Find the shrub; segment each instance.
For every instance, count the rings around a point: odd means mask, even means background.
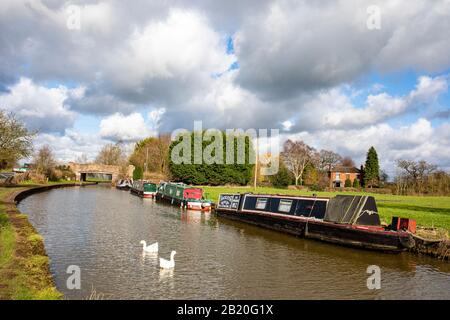
[[[358,179],[355,179],[353,182],[353,188],[359,188],[360,187],[360,183]]]
[[[324,188],[323,186],[319,184],[316,184],[309,187],[310,192],[311,191],[315,191],[318,192],[323,191],[325,190],[325,186]]]
[[[58,169],[50,169],[49,171],[48,178],[49,180],[54,182],[58,181],[62,179],[63,175],[62,171]]]
[[[140,167],[136,167],[133,172],[133,180],[139,180],[143,178],[143,169]]]
[[[282,166],[280,166],[280,167],[277,174],[270,176],[270,178],[269,179],[273,186],[277,188],[285,188],[289,186],[292,182],[292,177],[286,167]]]
[[[346,179],[345,182],[344,186],[345,188],[349,188],[352,187],[352,183],[350,179]]]
[[[40,184],[48,182],[47,181],[47,179],[45,175],[40,173],[33,172],[31,173],[30,174],[30,179],[37,183],[41,183]]]
[[[24,182],[25,181],[30,179],[30,173],[28,172],[24,172],[26,173],[15,174],[11,182],[14,184],[19,184]]]
[[[75,173],[71,170],[69,166],[65,165],[60,165],[55,168],[61,172],[61,179],[70,180],[75,180],[76,178],[76,177]]]

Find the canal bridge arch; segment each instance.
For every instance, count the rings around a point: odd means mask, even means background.
[[[123,173],[121,166],[112,165],[92,164],[80,164],[72,162],[69,163],[69,167],[75,174],[77,181],[85,181],[88,174],[98,174],[111,175],[111,179],[113,182],[117,180],[120,174]],[[131,178],[134,170],[134,166],[129,165],[127,169],[126,176],[127,178]]]

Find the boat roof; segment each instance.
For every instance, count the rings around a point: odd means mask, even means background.
[[[275,194],[257,194],[249,192],[245,193],[221,193],[224,194],[234,194],[247,195],[261,197],[275,197],[290,198],[301,199],[299,198],[306,199],[314,199],[325,200],[329,200],[332,198],[328,197],[319,197],[315,196],[299,195],[295,195]]]
[[[189,189],[194,189],[203,190],[202,188],[185,184],[186,183],[178,182],[163,182],[162,184],[170,185],[175,186],[176,186]]]

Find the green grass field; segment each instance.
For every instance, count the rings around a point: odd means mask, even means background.
[[[383,221],[389,224],[393,216],[397,216],[415,219],[419,226],[428,227],[435,227],[450,230],[450,197],[413,196],[403,196],[357,192],[347,192],[339,194],[372,195],[376,198],[380,216]],[[337,195],[340,192],[311,192],[299,190],[278,189],[274,188],[264,187],[259,188],[255,191],[252,187],[203,187],[209,198],[216,202],[220,193],[226,193],[249,192],[265,194],[307,195],[317,194],[317,196],[330,197]]]

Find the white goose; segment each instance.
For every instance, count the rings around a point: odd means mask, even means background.
[[[144,252],[153,253],[157,253],[159,249],[158,244],[158,242],[156,242],[152,244],[147,246],[147,245],[145,240],[141,240],[140,243],[141,244],[143,245],[143,250]]]
[[[175,266],[174,255],[175,257],[176,251],[171,251],[170,260],[167,260],[163,258],[160,258],[160,268],[163,269],[173,269]]]

